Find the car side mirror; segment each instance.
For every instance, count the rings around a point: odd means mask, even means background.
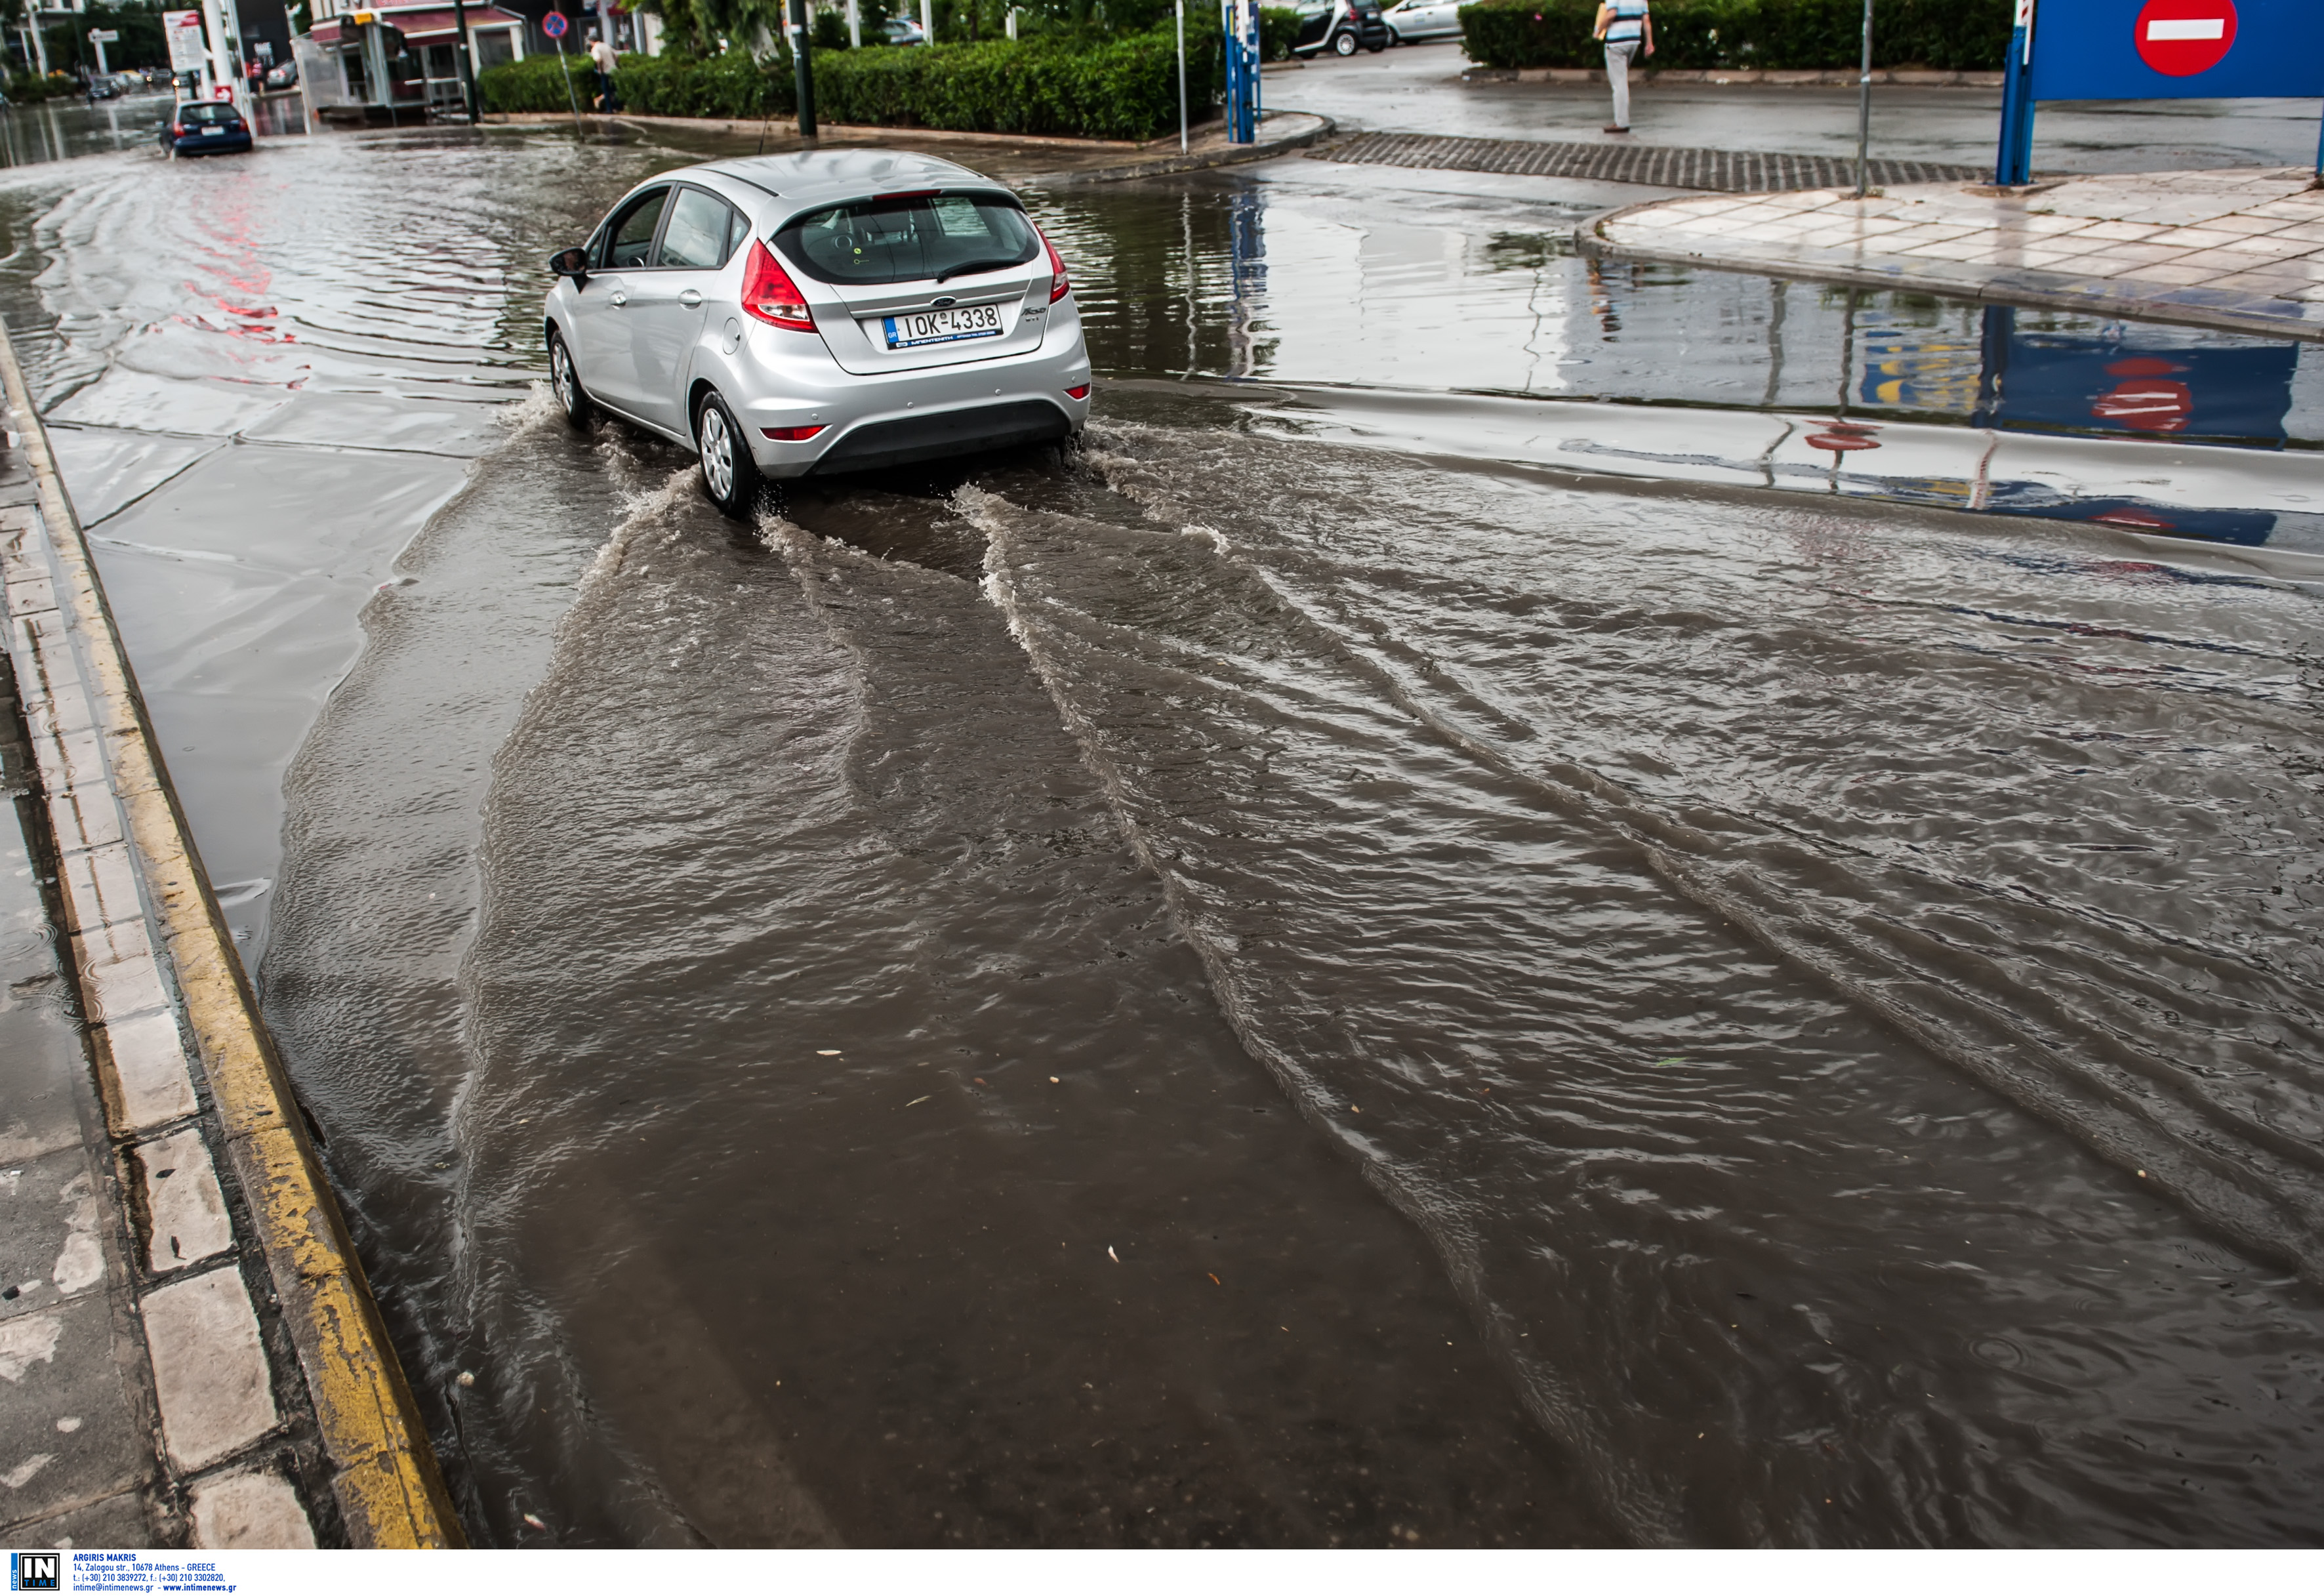
[[[576,246],[559,252],[551,257],[549,263],[553,272],[558,275],[571,278],[577,288],[587,281],[587,253],[585,248]]]

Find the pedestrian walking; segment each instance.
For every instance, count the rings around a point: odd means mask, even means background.
[[[613,74],[618,60],[611,44],[601,37],[593,41],[589,48],[589,54],[595,70],[595,94],[593,99],[593,107],[605,113],[611,113],[621,109],[615,93]]]
[[[1604,42],[1607,75],[1611,88],[1614,120],[1603,129],[1609,134],[1628,134],[1630,118],[1628,71],[1635,58],[1653,56],[1655,49],[1648,0],[1603,0],[1597,13],[1593,36]]]

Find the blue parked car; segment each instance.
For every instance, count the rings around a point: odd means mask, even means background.
[[[251,151],[254,142],[250,129],[232,103],[222,100],[178,103],[170,119],[160,130],[159,140],[163,151],[180,155]]]

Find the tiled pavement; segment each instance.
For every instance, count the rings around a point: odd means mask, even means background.
[[[1667,199],[1596,217],[1576,232],[1579,246],[1593,255],[1685,263],[1894,290],[1900,289],[2324,340],[2324,195],[2305,169],[2269,169],[2108,175],[2058,180],[2028,190],[2001,191],[1953,182],[1895,187],[1862,201],[1839,189]]]

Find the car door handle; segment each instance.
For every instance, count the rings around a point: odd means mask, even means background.
[[[691,309],[698,307],[702,304],[704,295],[698,291],[689,288],[682,291],[678,296],[678,301],[684,308]]]
[[[628,296],[624,291],[616,288],[610,295],[610,303],[616,308],[624,307],[628,301]]]

